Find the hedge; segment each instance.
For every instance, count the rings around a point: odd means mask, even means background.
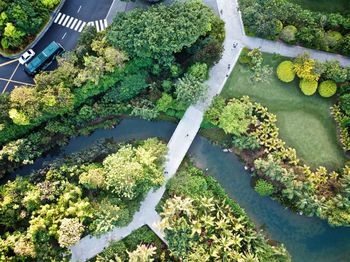
[[[327,98],[332,96],[336,93],[337,89],[337,86],[335,82],[331,80],[327,80],[327,81],[322,82],[319,87],[318,91],[321,96]]]
[[[293,69],[293,62],[289,61],[284,61],[280,63],[277,68],[277,77],[282,81],[287,83],[293,81],[295,77],[295,73]]]
[[[314,80],[308,80],[302,79],[300,82],[299,87],[300,85],[301,90],[305,95],[309,96],[313,95],[316,91],[318,86],[318,82]]]

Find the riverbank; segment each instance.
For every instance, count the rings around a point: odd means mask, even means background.
[[[295,262],[313,261],[330,262],[346,261],[350,254],[350,229],[343,227],[330,227],[326,222],[319,219],[302,216],[286,209],[277,202],[268,197],[260,197],[251,186],[251,176],[237,156],[223,152],[222,147],[214,145],[203,137],[197,135],[189,151],[189,155],[194,164],[215,178],[225,190],[231,198],[241,206],[254,223],[262,228],[268,237],[284,244]],[[42,167],[44,162],[48,163],[55,159],[83,149],[88,147],[96,141],[107,138],[112,139],[118,142],[145,139],[151,137],[158,137],[168,142],[176,126],[175,123],[160,121],[149,121],[133,118],[122,120],[119,125],[112,129],[98,129],[88,136],[80,136],[71,139],[68,144],[57,151],[51,152],[46,157],[36,160],[34,164],[20,169],[18,175],[25,175],[34,170]]]

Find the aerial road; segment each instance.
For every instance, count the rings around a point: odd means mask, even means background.
[[[48,30],[35,46],[32,49],[38,54],[53,41],[60,43],[66,50],[70,50],[74,48],[81,32],[85,26],[90,25],[96,27],[97,31],[103,31],[107,26],[107,22],[106,17],[112,4],[113,0],[66,0],[66,1],[60,10],[55,14],[53,23]],[[9,59],[0,56],[0,93],[9,92],[16,86],[21,85],[33,85],[34,83],[33,79],[24,72],[24,66],[19,63],[17,59]],[[48,68],[51,69],[55,67],[55,62]]]

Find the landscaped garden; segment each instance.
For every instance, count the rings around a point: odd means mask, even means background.
[[[55,146],[64,144],[70,136],[86,134],[97,128],[114,126],[118,121],[118,116],[128,115],[137,116],[150,120],[164,114],[171,116],[181,117],[187,106],[203,98],[208,87],[203,83],[207,78],[209,68],[220,59],[224,37],[224,24],[207,6],[197,0],[184,3],[175,3],[169,7],[157,5],[145,10],[138,10],[118,15],[111,26],[105,31],[97,33],[94,27],[89,27],[82,33],[77,46],[73,51],[67,52],[58,60],[59,68],[51,72],[44,72],[35,77],[36,85],[32,87],[18,86],[9,94],[0,94],[0,146],[0,177],[22,165],[26,165]],[[165,23],[159,24],[160,19]],[[182,27],[177,26],[181,23]]]
[[[10,181],[0,187],[1,196],[0,201],[0,261],[7,261],[17,259],[43,261],[67,261],[69,253],[67,248],[79,241],[82,236],[89,234],[99,235],[112,229],[116,226],[122,227],[127,225],[132,219],[134,212],[138,210],[140,202],[150,189],[161,186],[164,182],[163,172],[166,150],[166,145],[157,139],[149,139],[144,141],[138,141],[131,144],[118,144],[110,140],[99,143],[85,150],[55,161],[48,166],[38,170],[30,176],[25,178],[19,177],[14,181]]]
[[[335,97],[325,99],[317,94],[311,97],[303,95],[299,87],[296,79],[290,83],[282,83],[274,73],[269,82],[252,82],[251,77],[252,71],[246,66],[238,63],[228,80],[221,94],[225,99],[234,98],[239,98],[245,95],[267,107],[269,111],[277,116],[277,125],[281,139],[286,142],[286,145],[295,148],[299,157],[306,163],[314,168],[322,165],[332,170],[343,167],[346,159],[345,154],[338,140],[337,135],[336,124],[331,114],[330,107],[335,103]],[[264,54],[264,63],[272,66],[275,72],[279,63],[287,59],[276,55]]]
[[[255,260],[264,261],[290,261],[289,255],[283,246],[268,244],[267,240],[261,233],[256,231],[255,226],[238,204],[228,197],[225,192],[215,179],[210,176],[205,176],[202,170],[195,167],[188,161],[184,161],[177,174],[167,183],[167,190],[163,198],[158,207],[162,220],[160,226],[164,231],[170,253],[176,260],[187,261],[214,261],[212,260],[243,261]]]
[[[0,187],[0,261],[65,261],[70,259],[69,248],[86,235],[99,235],[129,224],[147,192],[164,184],[164,167],[167,148],[165,143],[157,138],[115,141],[107,139],[73,154],[64,154],[27,176],[18,176],[12,181],[7,181],[7,175],[16,176],[16,170],[33,162],[50,151],[67,144],[70,138],[78,136],[86,142],[95,140],[85,136],[100,128],[116,127],[121,119],[132,116],[148,120],[159,119],[176,120],[181,118],[188,107],[206,97],[208,87],[205,83],[209,76],[209,69],[220,60],[225,36],[224,22],[200,1],[192,0],[168,5],[154,5],[147,9],[118,14],[109,29],[98,33],[94,27],[86,27],[75,49],[58,58],[59,69],[37,75],[34,87],[18,86],[9,94],[0,94],[0,176],[2,183]],[[334,226],[350,226],[350,166],[346,156],[350,149],[350,69],[341,67],[337,61],[319,62],[305,54],[294,58],[263,54],[258,49],[244,50],[221,95],[217,96],[206,113],[201,132],[215,142],[224,143],[227,152],[235,152],[245,164],[245,169],[252,173],[251,185],[261,197],[270,196],[295,212],[324,219]],[[166,192],[156,210],[161,217],[160,227],[163,231],[167,246],[145,225],[122,240],[114,243],[91,261],[106,261],[263,261],[282,262],[292,260],[283,245],[269,240],[258,228],[236,202],[229,198],[218,182],[185,159],[177,173],[167,184]],[[301,43],[311,47],[348,54],[350,50],[350,20],[344,15],[322,14],[305,10],[284,0],[240,0],[247,32],[272,39],[280,38],[289,43]],[[111,135],[116,138],[121,134],[112,130],[98,130],[95,137]],[[245,173],[237,160],[235,172]],[[138,121],[141,132],[147,122]],[[229,165],[226,179],[232,179]],[[46,4],[58,2],[44,0]],[[7,19],[1,12],[0,19]],[[219,162],[215,155],[211,160]]]
[[[254,183],[256,191],[263,196],[273,196],[294,210],[311,216],[315,215],[328,220],[329,224],[350,226],[350,206],[349,195],[350,169],[347,163],[342,165],[345,155],[341,152],[340,144],[345,151],[349,151],[349,130],[348,111],[349,105],[347,93],[349,81],[348,68],[342,68],[337,61],[318,62],[304,53],[293,60],[271,56],[263,63],[264,57],[258,49],[251,50],[243,49],[238,65],[221,96],[216,97],[206,114],[204,127],[221,128],[231,141],[225,145],[233,147],[253,173],[255,177]],[[333,148],[333,168],[337,167],[336,171],[328,170],[321,161],[326,161],[327,153],[320,157],[315,155],[321,153],[309,148],[313,143],[320,150],[328,150],[327,146]],[[300,159],[296,145],[305,154],[314,154],[313,166],[320,165],[314,168],[307,162],[313,158]],[[322,101],[331,99],[338,91],[340,95],[339,102],[330,109],[331,103]],[[338,145],[336,127],[339,127],[340,141]],[[281,128],[284,138],[280,135],[279,122],[282,122]],[[319,140],[325,139],[327,143],[313,140],[314,136]],[[331,112],[336,121],[331,121]],[[325,128],[323,124],[333,125]],[[284,137],[290,143],[285,144]],[[294,82],[299,81],[299,88]],[[278,79],[272,75],[277,75]],[[323,115],[318,114],[323,111]],[[216,140],[215,136],[211,138]]]

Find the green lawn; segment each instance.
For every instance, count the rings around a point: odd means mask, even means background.
[[[283,83],[274,76],[269,84],[251,82],[249,78],[250,72],[248,68],[238,63],[233,72],[230,76],[222,93],[225,98],[236,97],[240,97],[244,95],[248,95],[254,100],[268,107],[270,112],[276,113],[278,121],[277,124],[280,130],[280,137],[285,141],[287,145],[296,148],[298,157],[314,168],[320,165],[326,166],[329,170],[342,167],[346,158],[336,137],[336,126],[329,109],[333,102],[331,99],[324,99],[317,95],[310,97],[303,95],[300,90],[296,81],[289,84]],[[284,58],[277,58],[272,55],[264,54],[264,61],[269,64],[274,66],[274,71],[279,62]]]
[[[334,1],[328,0],[290,0],[288,1],[294,3],[298,4],[307,9],[313,10],[314,11],[329,12],[350,13],[350,1],[348,0],[332,0]]]

